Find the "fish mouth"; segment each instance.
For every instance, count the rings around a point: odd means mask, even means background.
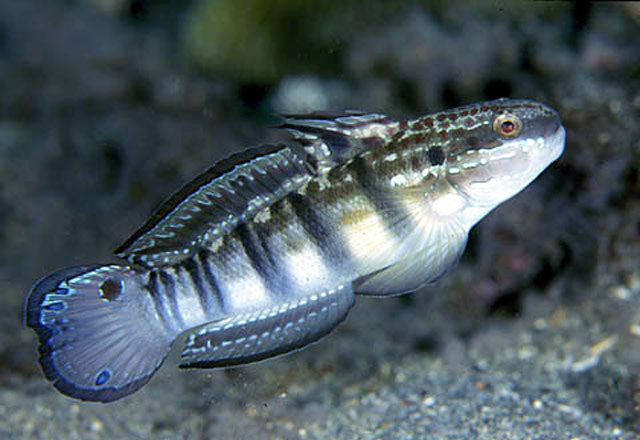
[[[541,149],[535,149],[529,153],[530,167],[527,171],[522,174],[527,177],[522,178],[523,187],[519,190],[521,190],[529,184],[540,174],[561,156],[564,150],[566,131],[559,121],[552,125],[543,135],[542,139],[544,143]]]
[[[551,163],[558,159],[562,154],[564,150],[565,145],[566,133],[565,128],[561,125],[559,125],[553,134],[548,137],[546,137],[548,145],[549,145],[550,159],[549,163]]]

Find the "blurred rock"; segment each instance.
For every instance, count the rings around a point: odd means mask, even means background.
[[[195,2],[185,22],[184,39],[187,54],[195,64],[206,72],[228,76],[241,81],[260,84],[273,84],[286,75],[315,73],[330,74],[341,68],[342,50],[353,36],[364,29],[369,29],[405,8],[402,1],[379,1],[349,0],[338,2],[327,0],[318,0],[311,3],[299,0],[244,0],[241,8],[234,0],[200,0]]]
[[[336,80],[330,81],[324,81],[318,78],[311,76],[297,76],[283,78],[271,99],[271,107],[277,112],[281,114],[301,114],[317,111],[346,108],[350,99],[349,89],[346,84]]]

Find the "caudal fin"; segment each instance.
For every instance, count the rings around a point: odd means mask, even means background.
[[[112,265],[108,266],[81,266],[64,269],[44,278],[34,285],[28,296],[25,313],[27,325],[35,330],[39,339],[40,364],[46,377],[64,394],[84,400],[106,402],[116,400],[134,392],[145,384],[159,367],[168,353],[172,337],[168,333],[157,314],[151,297],[144,284],[144,275],[130,268]]]

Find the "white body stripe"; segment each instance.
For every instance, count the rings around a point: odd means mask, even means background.
[[[177,306],[176,314],[180,315],[184,324],[188,327],[196,326],[208,319],[196,292],[196,287],[191,279],[184,270],[178,270],[174,269],[168,272],[174,277],[176,285],[175,299]]]
[[[296,291],[300,291],[315,292],[319,291],[332,283],[332,275],[331,270],[327,267],[321,254],[319,253],[319,249],[307,242],[302,248],[283,257],[286,269],[291,279],[295,285],[291,287]]]
[[[257,271],[250,265],[246,258],[236,258],[233,265],[237,264],[231,274],[220,273],[219,289],[225,303],[226,311],[230,313],[237,313],[265,307],[272,303],[271,296],[265,282]]]

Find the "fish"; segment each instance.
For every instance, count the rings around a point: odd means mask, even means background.
[[[40,365],[45,377],[64,395],[87,401],[111,402],[131,394],[147,383],[163,362],[175,340],[184,335],[180,368],[228,367],[258,361],[300,349],[328,334],[346,318],[358,295],[385,297],[410,293],[441,278],[455,266],[464,249],[470,229],[497,206],[520,192],[563,153],[566,133],[557,111],[533,100],[502,98],[399,121],[382,114],[353,111],[286,116],[279,127],[289,131],[294,142],[256,147],[234,155],[214,165],[175,193],[115,253],[122,263],[74,266],[62,269],[36,282],[25,302],[25,322],[37,334]]]

